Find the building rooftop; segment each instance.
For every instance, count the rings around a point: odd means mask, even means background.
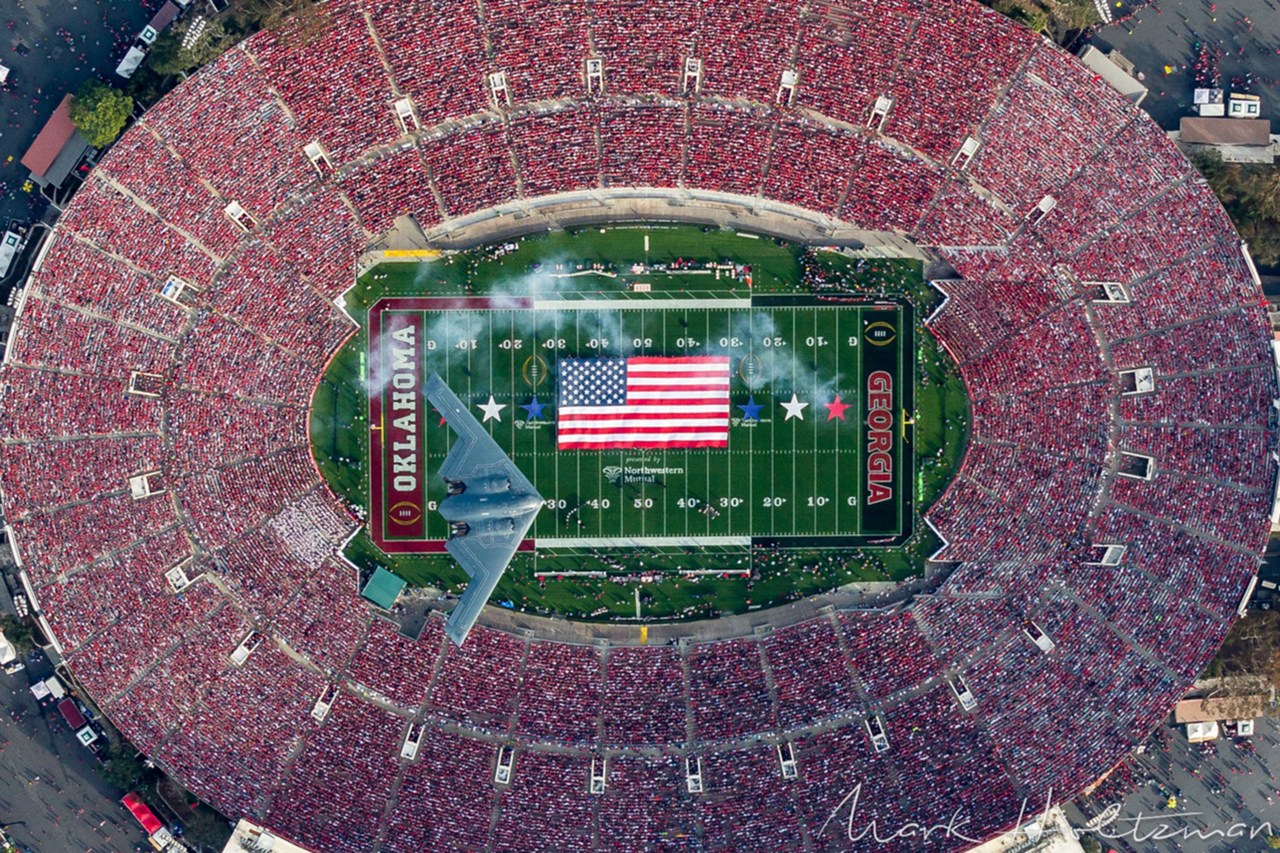
[[[66,94],[21,160],[22,164],[38,177],[43,177],[76,131],[69,114],[69,105],[73,95]]]
[[[406,584],[405,580],[379,566],[375,571],[362,591],[364,597],[382,609],[390,610]]]
[[[1180,123],[1180,141],[1189,144],[1266,146],[1270,144],[1270,119],[1238,119],[1207,117],[1184,116]]]
[[[1248,719],[1260,716],[1264,713],[1264,699],[1260,694],[1229,697],[1184,699],[1177,703],[1174,710],[1175,722],[1180,724],[1209,722],[1230,719]]]
[[[22,165],[29,169],[34,179],[43,184],[60,184],[75,167],[89,145],[78,133],[70,118],[69,109],[72,95],[66,94],[21,160]]]

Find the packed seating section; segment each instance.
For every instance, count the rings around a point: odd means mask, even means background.
[[[800,830],[837,847],[842,826],[822,827],[859,779],[889,782],[863,788],[858,815],[886,826],[943,821],[961,803],[978,835],[1002,829],[1017,817],[1014,784],[1034,797],[1074,791],[1142,735],[1210,658],[1257,567],[1275,482],[1274,371],[1258,289],[1221,206],[1159,130],[1078,65],[973,3],[815,0],[804,7],[758,2],[459,3],[334,1],[316,41],[269,32],[228,53],[155,107],[108,154],[65,213],[27,290],[0,383],[0,478],[17,553],[74,673],[138,747],[229,814],[252,814],[310,846],[405,850],[523,846],[653,848],[704,832],[724,848],[785,848]],[[335,554],[355,522],[322,486],[307,449],[306,410],[318,370],[353,327],[332,303],[349,284],[358,254],[405,213],[425,228],[510,201],[601,187],[681,187],[763,197],[930,243],[958,274],[928,327],[959,361],[973,405],[972,442],[959,477],[927,517],[947,542],[937,557],[961,563],[936,591],[895,612],[826,614],[754,638],[603,648],[529,639],[478,626],[462,650],[445,641],[438,615],[411,641],[356,598],[357,571]],[[1111,440],[1156,460],[1152,482],[1103,476]],[[134,500],[126,477],[158,468],[167,494]],[[425,133],[402,139],[391,102],[408,95]],[[132,370],[160,376],[158,399],[126,394]],[[1117,371],[1153,367],[1155,388],[1129,394]],[[1120,567],[1090,566],[1098,542],[1127,545]],[[513,103],[494,109],[485,75],[504,70]],[[171,275],[195,287],[185,309],[158,295]],[[964,713],[944,680],[959,671],[979,703]],[[874,754],[862,720],[883,718],[890,751]],[[604,60],[604,91],[586,92],[587,50]],[[493,784],[498,746],[512,747],[513,783]],[[411,720],[424,726],[417,760],[398,758]],[[775,741],[794,746],[799,778],[783,780]],[[1122,283],[1131,302],[1095,302],[1097,281]],[[228,656],[252,627],[262,640],[239,667]],[[774,99],[792,59],[799,80],[792,105]],[[1056,642],[1053,653],[1037,650],[1022,627],[1031,619]],[[319,139],[335,167],[318,173],[302,151]],[[684,90],[684,59],[702,59],[702,90]],[[963,171],[951,162],[966,135],[981,145]],[[879,95],[894,98],[882,129],[867,128]],[[233,200],[251,215],[246,236],[222,212]],[[164,573],[181,562],[193,584],[175,594]],[[702,768],[704,794],[688,792],[684,760]],[[587,793],[594,758],[608,781],[603,794]],[[310,714],[318,698],[338,696],[322,723]],[[1045,193],[1058,204],[1043,220],[1030,214]]]
[[[156,136],[146,131],[126,135],[113,149],[113,168],[104,171],[106,175],[173,226],[194,239],[217,255],[224,256],[232,250],[239,241],[239,234],[223,213],[226,201],[215,196],[184,161],[174,156]]]
[[[597,136],[597,117],[593,111],[570,110],[560,113],[538,114],[514,118],[509,128],[519,165],[524,194],[529,197],[564,192],[586,190],[599,187],[601,168]]]
[[[411,144],[363,163],[344,173],[340,179],[340,186],[356,210],[365,228],[371,233],[382,234],[388,231],[399,216],[409,215],[424,229],[440,221],[440,209],[433,196],[425,166],[415,147]]]
[[[369,3],[367,9],[384,55],[392,69],[392,83],[397,92],[410,97],[422,126],[433,126],[446,119],[471,115],[489,107],[489,97],[485,87],[485,73],[495,70],[486,56],[476,4],[407,0],[395,3]],[[428,22],[429,37],[424,30],[424,22]]]
[[[372,147],[399,136],[390,105],[392,98],[391,86],[357,3],[352,0],[335,0],[324,5],[325,22],[318,28],[314,22],[289,23],[257,39],[251,52],[264,71],[269,82],[298,121],[297,133],[306,142],[320,140],[335,167],[348,162]]]
[[[89,243],[61,230],[51,237],[39,272],[28,280],[28,292],[68,306],[91,309],[94,313],[112,320],[169,337],[177,337],[188,321],[188,313],[182,308],[157,296],[168,276],[153,276],[120,259],[106,254]]]
[[[242,45],[227,52],[220,60],[205,67],[184,86],[184,97],[162,99],[148,112],[143,122],[180,156],[200,178],[212,185],[222,198],[239,204],[260,222],[296,190],[317,180],[317,173],[305,157],[304,146],[308,141],[274,94],[269,79]],[[134,232],[137,243],[147,243],[148,231]],[[258,40],[264,43],[273,36],[267,32]],[[330,66],[329,73],[336,78],[343,76]]]
[[[36,296],[31,296],[24,300],[20,324],[9,345],[9,362],[47,369],[72,372],[94,376],[127,378],[133,370],[162,376],[174,360],[176,348],[171,341],[102,319]]]
[[[386,619],[374,618],[365,641],[348,668],[351,678],[363,687],[372,690],[381,698],[411,712],[421,706],[426,696],[443,638],[443,630],[439,621],[432,621],[415,641],[399,634],[398,626]]]
[[[389,793],[399,771],[398,751],[407,724],[402,718],[344,691],[339,695],[322,723],[309,722],[303,728],[305,740],[286,780],[274,794],[265,820],[282,834],[314,849],[371,849],[378,834]]]
[[[521,683],[517,731],[524,736],[541,741],[575,743],[589,743],[597,740],[601,702],[600,693],[602,666],[600,652],[592,647],[558,643],[535,643],[530,646]]]

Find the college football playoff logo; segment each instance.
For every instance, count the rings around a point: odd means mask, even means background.
[[[406,526],[416,524],[422,517],[422,509],[417,503],[410,501],[399,501],[389,509],[388,516],[393,523]]]
[[[872,346],[884,346],[893,342],[896,338],[896,328],[890,323],[883,321],[876,321],[867,325],[864,330],[864,338]]]

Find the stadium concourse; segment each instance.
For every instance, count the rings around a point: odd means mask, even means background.
[[[870,838],[943,823],[928,845],[958,849],[1082,788],[1144,737],[1216,651],[1254,577],[1273,505],[1276,371],[1258,285],[1245,249],[1210,191],[1155,125],[1060,50],[968,0],[776,4],[717,0],[424,2],[329,2],[330,27],[311,40],[263,32],[208,66],[149,111],[103,159],[61,218],[27,287],[3,373],[1,481],[7,520],[33,601],[78,679],[139,749],[229,816],[249,815],[315,850],[559,849],[912,849],[919,838],[881,844]],[[407,212],[427,234],[451,232],[503,210],[588,212],[628,195],[676,199],[671,215],[696,220],[704,199],[827,226],[891,231],[912,239],[956,270],[930,327],[960,362],[974,408],[971,444],[957,481],[925,518],[947,543],[936,558],[956,564],[936,590],[893,612],[835,612],[749,636],[661,645],[569,644],[477,626],[462,650],[446,643],[438,616],[412,641],[362,604],[339,547],[356,524],[320,481],[306,444],[307,402],[328,357],[355,328],[333,301],[351,283],[357,256]]]

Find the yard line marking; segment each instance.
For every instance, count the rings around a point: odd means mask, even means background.
[[[863,322],[863,309],[858,307],[856,331],[858,344],[856,380],[860,390],[864,382],[863,349],[865,343],[862,336]],[[864,525],[862,492],[866,490],[859,487],[866,475],[865,470],[866,462],[859,453],[858,485],[855,485],[857,515],[857,533],[862,534]],[[858,423],[861,425],[863,417],[863,402],[861,394],[858,394]],[[859,447],[862,443],[861,427],[859,425]]]

